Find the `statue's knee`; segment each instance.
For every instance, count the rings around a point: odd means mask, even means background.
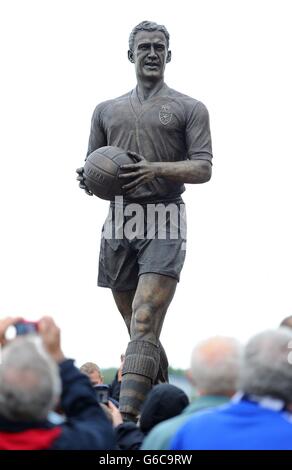
[[[133,329],[133,334],[146,335],[152,331],[153,313],[152,308],[148,305],[144,305],[137,308],[137,310],[133,312],[134,317],[134,321],[132,325]]]

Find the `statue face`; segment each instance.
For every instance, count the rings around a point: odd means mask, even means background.
[[[167,50],[167,42],[163,33],[159,31],[139,31],[135,38],[134,51],[129,51],[128,55],[131,62],[135,63],[135,66],[137,78],[151,80],[158,80],[163,78],[166,63],[170,61],[171,55],[170,51]]]

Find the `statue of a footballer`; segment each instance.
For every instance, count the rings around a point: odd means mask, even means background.
[[[130,335],[122,375],[120,399],[120,410],[125,420],[136,420],[145,397],[154,383],[168,381],[168,360],[159,339],[165,315],[174,295],[185,257],[185,231],[176,222],[177,234],[173,236],[168,208],[176,209],[181,213],[183,202],[181,195],[185,189],[184,183],[199,184],[211,180],[212,152],[208,112],[203,103],[170,88],[164,82],[165,65],[171,61],[169,46],[169,34],[165,27],[146,20],[135,27],[130,34],[128,60],[134,64],[137,80],[137,87],[121,97],[100,103],[93,113],[87,157],[100,147],[109,146],[118,147],[129,153],[133,162],[122,165],[119,177],[123,183],[124,196],[122,202],[113,199],[110,204],[111,217],[105,222],[102,233],[107,232],[109,221],[116,230],[116,205],[120,204],[125,216],[122,224],[126,224],[129,219],[129,205],[139,204],[139,213],[144,219],[142,235],[138,237],[102,236],[99,266],[98,286],[111,288],[117,306],[124,319]],[[164,236],[159,236],[160,230],[155,217],[149,222],[149,205],[163,207],[166,215]],[[83,168],[77,170],[81,188],[92,194],[86,185]],[[151,230],[151,237],[147,231]]]

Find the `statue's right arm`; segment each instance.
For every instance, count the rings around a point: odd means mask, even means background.
[[[86,158],[95,150],[99,148],[107,145],[107,141],[106,132],[104,128],[102,116],[103,103],[102,103],[96,107],[93,114],[91,121],[91,126],[89,140],[87,153]]]

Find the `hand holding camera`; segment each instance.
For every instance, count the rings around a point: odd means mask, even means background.
[[[0,320],[0,345],[3,346],[6,344],[9,339],[7,336],[7,333],[8,329],[12,329],[9,327],[14,327],[14,331],[16,335],[15,326],[15,325],[23,320],[21,317],[7,317],[7,318]]]
[[[61,349],[61,337],[60,328],[57,326],[52,318],[48,316],[45,316],[40,319],[38,323],[38,333],[42,338],[44,345],[49,353],[57,363],[62,362],[65,358],[63,353]]]
[[[14,339],[17,335],[34,334],[38,334],[42,339],[44,345],[48,352],[56,362],[61,362],[64,358],[60,342],[60,330],[56,325],[54,321],[51,317],[46,316],[37,321],[27,321],[20,317],[8,317],[0,321],[0,345],[3,346],[9,341]]]
[[[108,406],[110,410],[112,415],[112,419],[114,428],[115,428],[124,422],[121,414],[119,410],[113,403],[109,401]]]
[[[38,329],[38,322],[34,321],[29,321],[19,317],[11,319],[13,322],[12,324],[9,320],[9,325],[6,329],[5,334],[5,338],[6,342],[15,339],[16,336],[37,333]],[[9,319],[5,319],[4,322],[7,321],[7,323]]]

